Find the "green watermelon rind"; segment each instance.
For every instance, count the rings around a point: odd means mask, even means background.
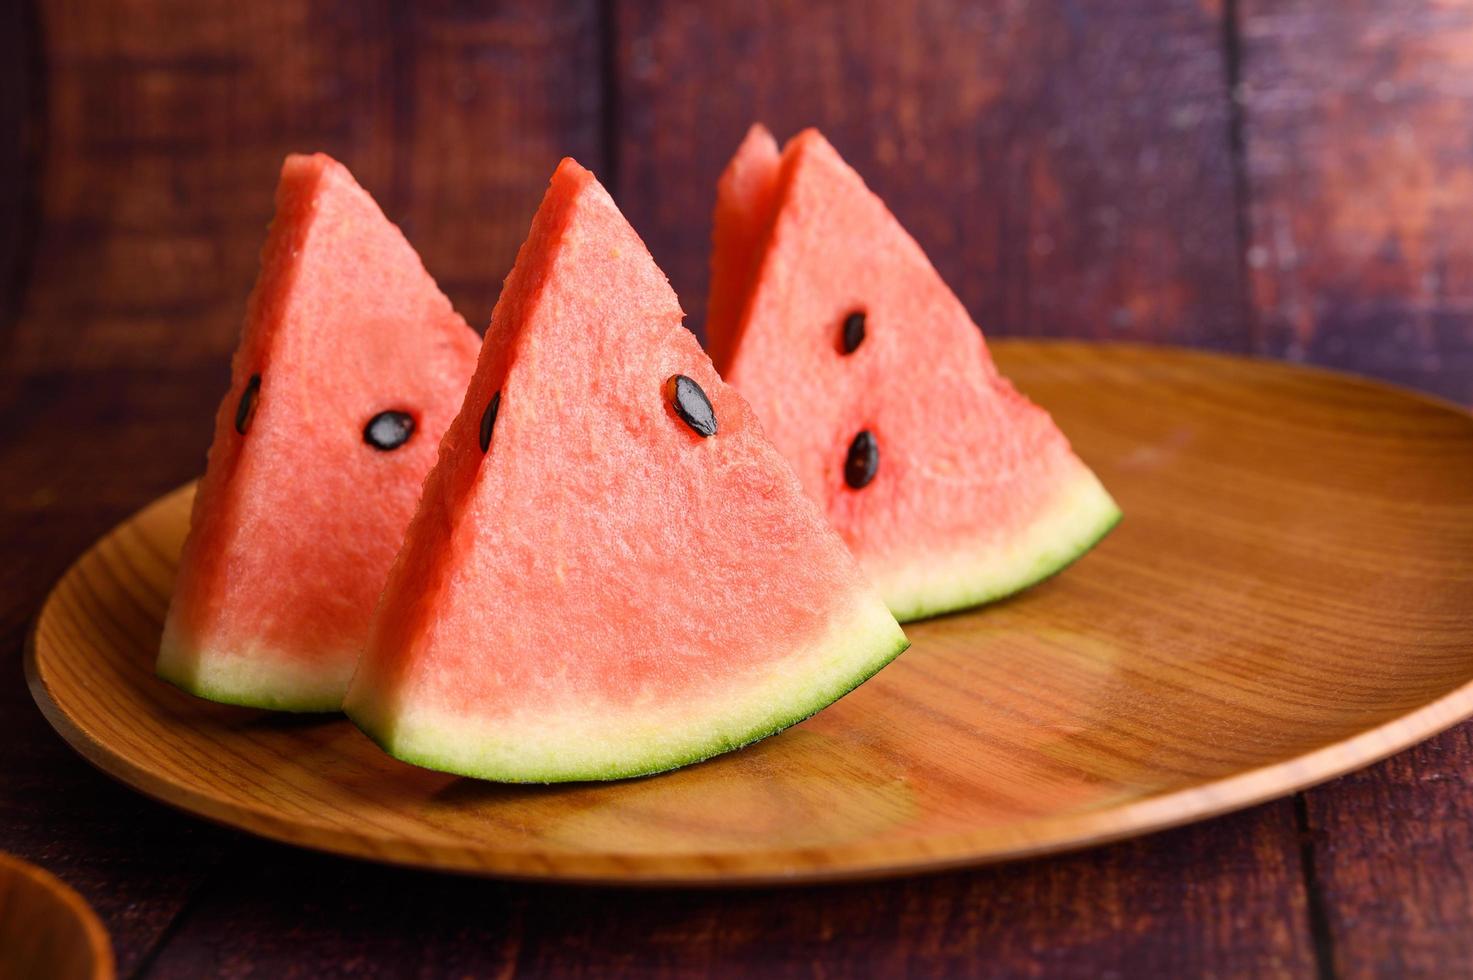
[[[606,781],[650,776],[695,764],[758,742],[805,720],[849,694],[883,669],[910,646],[910,642],[876,597],[873,609],[861,614],[874,623],[845,631],[835,638],[833,632],[814,658],[824,660],[829,647],[851,648],[857,642],[866,642],[873,648],[856,668],[832,672],[818,692],[790,699],[784,709],[762,716],[756,716],[736,730],[695,736],[686,747],[652,756],[632,752],[626,761],[592,765],[569,764],[555,769],[532,767],[513,769],[468,762],[468,753],[434,748],[430,743],[448,741],[475,745],[479,733],[450,731],[457,726],[448,722],[439,735],[413,737],[402,734],[386,734],[369,712],[349,703],[343,707],[351,720],[382,750],[403,762],[446,773],[504,783],[541,784]],[[856,633],[866,634],[863,641],[856,640]]]
[[[897,621],[906,623],[974,608],[1012,596],[1057,575],[1092,549],[1120,523],[1123,512],[1091,471],[1080,464],[1072,481],[1057,494],[1058,503],[1013,538],[1025,540],[1012,560],[1001,559],[994,553],[968,553],[965,549],[945,561],[929,555],[922,564],[929,570],[910,574],[908,570],[871,572]],[[943,564],[946,570],[939,573],[934,569]]]

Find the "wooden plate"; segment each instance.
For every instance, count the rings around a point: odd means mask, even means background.
[[[1466,717],[1473,704],[1473,417],[1444,404],[1362,380],[1285,365],[1163,349],[1013,342],[996,346],[1001,367],[1052,413],[1120,501],[1127,517],[1110,539],[1065,573],[1017,598],[980,611],[911,625],[912,649],[853,694],[799,727],[743,751],[671,774],[615,784],[515,788],[450,777],[396,763],[341,718],[282,716],[199,701],[154,678],[151,668],[192,497],[188,487],[155,502],[100,541],[63,578],[41,611],[28,661],[31,690],[54,727],[91,762],[145,793],[211,819],[291,843],[393,862],[493,875],[593,881],[723,883],[874,876],[987,862],[1067,849],[1199,819],[1290,792],[1384,757]]]
[[[55,980],[111,980],[115,975],[114,960],[108,936],[90,907],[68,886],[48,872],[11,855],[0,853],[0,978],[51,978]]]

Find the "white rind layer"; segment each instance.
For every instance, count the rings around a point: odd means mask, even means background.
[[[489,719],[453,714],[427,704],[392,706],[393,693],[354,689],[345,709],[353,720],[391,755],[426,768],[504,782],[556,782],[612,779],[646,775],[693,763],[761,739],[808,717],[858,686],[904,650],[908,641],[877,595],[866,590],[849,613],[833,617],[824,638],[760,668],[761,672],[731,687],[705,690],[698,695],[616,706],[570,702],[565,711],[532,711]]]
[[[260,645],[227,651],[199,647],[182,641],[170,621],[165,628],[156,668],[159,676],[194,695],[222,703],[292,712],[338,712],[358,658],[358,651],[338,651],[329,656],[314,657],[309,661],[299,656],[289,656],[277,649]]]
[[[866,565],[866,570],[898,620],[905,622],[980,605],[1018,592],[1058,572],[1086,552],[1118,523],[1122,512],[1094,474],[1080,462],[1073,474],[1059,489],[1035,521],[1003,543],[980,543],[959,537],[949,555],[930,552],[910,562]]]

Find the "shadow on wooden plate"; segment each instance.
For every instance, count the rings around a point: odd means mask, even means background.
[[[909,626],[914,647],[855,693],[796,728],[742,751],[667,775],[622,783],[545,787],[500,787],[416,769],[386,757],[342,718],[283,719],[195,699],[154,678],[151,667],[189,513],[191,487],[162,498],[107,535],[66,574],[42,609],[27,662],[33,694],[53,726],[93,764],[145,793],[215,821],[308,847],[392,862],[480,874],[582,881],[724,883],[870,877],[962,866],[1070,849],[1181,824],[1285,794],[1380,759],[1462,719],[1473,709],[1473,420],[1452,406],[1360,379],[1273,363],[1145,347],[1005,342],[995,346],[1000,367],[1054,416],[1122,504],[1126,520],[1100,547],[1058,577],[1006,603]]]

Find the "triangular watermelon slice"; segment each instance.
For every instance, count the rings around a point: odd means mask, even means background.
[[[443,439],[440,456],[392,573],[344,709],[373,739],[398,758],[443,771],[513,782],[603,779],[653,773],[709,757],[780,730],[832,702],[880,669],[907,645],[898,625],[734,390],[723,383],[683,322],[677,299],[641,241],[593,175],[569,159],[558,167],[498,303],[463,408]]]
[[[324,156],[290,156],[284,164],[258,282],[249,303],[229,390],[218,411],[206,472],[199,486],[157,664],[159,675],[194,693],[217,701],[295,711],[337,710],[365,640],[374,607],[436,453],[439,438],[455,414],[474,366],[479,340],[437,288],[410,245],[342,165]]]
[[[774,444],[783,452],[902,621],[967,607],[1011,594],[1061,569],[1096,543],[1120,518],[1118,507],[1045,412],[1020,395],[994,367],[980,331],[912,238],[819,133],[809,129],[791,140],[781,154],[767,130],[754,126],[721,181],[716,212],[708,343],[718,370],[747,398]]]
[[[730,363],[739,323],[756,270],[755,265],[762,255],[765,235],[776,206],[780,155],[776,141],[765,127],[753,125],[719,181],[713,232],[713,247],[706,330],[707,348],[714,363],[719,368]]]

